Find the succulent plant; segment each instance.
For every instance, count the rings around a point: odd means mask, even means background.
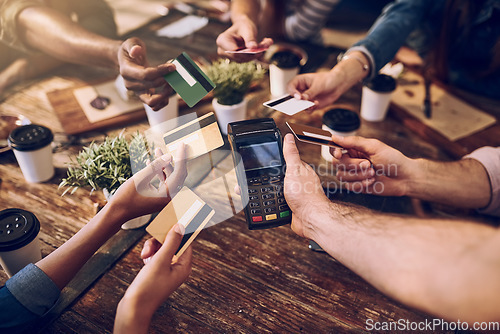
[[[213,92],[214,97],[217,98],[218,103],[224,105],[233,105],[241,102],[253,82],[261,79],[265,73],[265,69],[259,64],[255,62],[239,63],[230,61],[227,59],[221,59],[213,62],[207,70],[207,76],[213,81],[216,86]]]
[[[85,187],[91,187],[91,192],[98,190],[107,189],[112,195],[118,187],[133,175],[133,173],[145,167],[151,156],[152,149],[144,136],[138,133],[134,134],[130,142],[128,142],[122,132],[118,137],[107,137],[103,143],[92,143],[88,146],[83,148],[72,162],[68,168],[67,177],[63,179],[59,185],[59,188],[66,187],[62,195],[64,195],[68,192],[74,193],[78,188]]]

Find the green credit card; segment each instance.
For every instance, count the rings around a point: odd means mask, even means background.
[[[176,91],[189,107],[193,107],[195,105],[211,91],[215,88],[215,85],[187,54],[184,52],[171,62],[176,66],[176,71],[167,74],[164,77],[171,87]]]

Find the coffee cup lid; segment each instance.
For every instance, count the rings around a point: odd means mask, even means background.
[[[383,74],[379,74],[376,76],[366,84],[367,87],[374,91],[379,92],[391,92],[395,90],[396,88],[396,80],[392,77],[388,75]]]
[[[290,50],[282,50],[284,51],[279,51],[273,54],[271,58],[271,63],[276,65],[277,67],[282,68],[288,69],[295,68],[300,66],[301,57],[294,52]]]
[[[328,111],[323,115],[323,123],[333,131],[344,132],[349,132],[357,130],[360,126],[360,119],[357,113],[353,111],[346,109],[339,108],[335,108]]]
[[[34,124],[29,124],[17,128],[12,131],[9,136],[8,140],[11,147],[16,150],[21,151],[31,151],[39,149],[48,145],[52,142],[53,138],[53,134],[51,130],[45,126]]]
[[[37,237],[40,229],[40,223],[34,214],[28,211],[16,208],[7,209],[0,212],[0,252],[12,251],[23,247],[28,244]]]

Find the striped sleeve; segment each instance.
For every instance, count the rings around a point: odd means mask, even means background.
[[[291,15],[287,16],[285,23],[285,32],[288,39],[295,41],[301,41],[320,38],[319,33],[324,26],[330,14],[341,0],[304,0],[296,7]]]

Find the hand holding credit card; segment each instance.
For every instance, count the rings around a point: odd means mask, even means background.
[[[301,100],[294,97],[290,95],[286,95],[279,98],[262,103],[265,106],[274,109],[291,116],[299,112],[314,106],[314,102],[306,100]]]
[[[163,138],[166,146],[166,152],[174,156],[175,156],[175,152],[178,148],[181,142],[185,144],[186,159],[191,159],[209,152],[223,145],[224,143],[217,121],[213,112],[210,112],[200,117],[170,131],[164,134]]]
[[[197,103],[211,91],[215,88],[215,85],[196,64],[189,56],[187,53],[184,52],[171,62],[176,66],[176,71],[168,73],[164,77],[171,87],[176,91],[189,107],[193,107]]]
[[[188,187],[183,187],[170,202],[157,216],[149,225],[145,230],[162,244],[168,232],[177,223],[182,224],[185,228],[185,232],[180,245],[176,253],[177,256],[181,256],[182,254],[206,225],[215,213],[215,211],[193,192]]]
[[[332,141],[332,137],[331,133],[325,130],[309,126],[298,124],[290,123],[286,122],[287,125],[298,140],[304,142],[312,144],[320,145],[324,145],[336,148],[343,148],[343,147]]]

